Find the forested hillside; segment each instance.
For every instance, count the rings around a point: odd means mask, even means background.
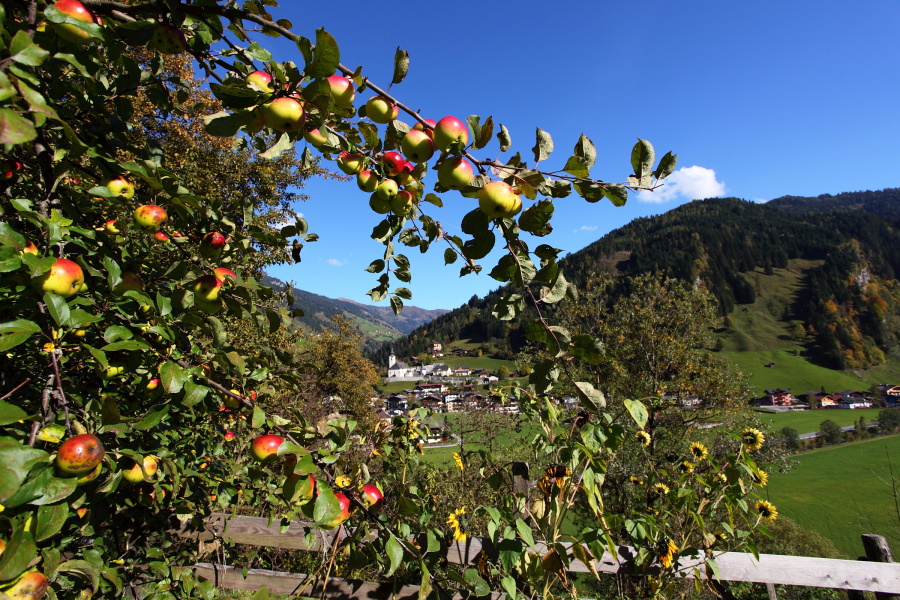
[[[638,219],[565,258],[562,264],[568,279],[580,287],[595,272],[610,272],[623,277],[622,294],[627,290],[627,277],[653,271],[708,288],[718,299],[722,316],[733,312],[737,305],[752,303],[757,291],[745,274],[756,268],[768,271],[786,267],[791,259],[822,261],[820,265],[807,270],[802,288],[785,318],[800,319],[809,335],[808,348],[812,357],[821,365],[838,369],[870,366],[884,361],[886,353],[894,351],[900,338],[898,274],[900,270],[900,216],[897,208],[898,191],[862,192],[815,198],[786,197],[763,205],[733,198],[694,201],[655,217]],[[413,332],[406,340],[392,343],[399,356],[423,352],[432,339],[445,342],[468,338],[497,342],[500,348],[516,349],[520,340],[519,322],[500,323],[489,314],[497,298],[495,293],[483,299],[472,298],[467,304]]]

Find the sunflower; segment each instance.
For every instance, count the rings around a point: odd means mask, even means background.
[[[761,487],[766,487],[769,477],[767,473],[763,470],[759,470],[751,474],[751,479],[753,483]]]
[[[637,431],[634,435],[635,438],[642,446],[647,447],[651,444],[651,438],[650,434],[646,432],[641,430],[642,431]]]
[[[643,485],[644,482],[639,478],[635,476],[630,476],[628,480],[631,483],[639,486]]]
[[[464,471],[464,467],[461,455],[458,453],[453,452],[452,456],[455,462],[456,467],[461,471]]]
[[[694,469],[694,466],[692,462],[686,460],[682,462],[679,466],[680,470],[685,473],[693,473]]]
[[[742,439],[742,442],[748,451],[754,451],[760,449],[765,441],[765,437],[762,432],[754,428],[748,428],[743,430],[741,435]]]
[[[665,495],[669,493],[670,489],[667,485],[660,483],[656,483],[651,487],[651,491],[659,495]]]
[[[762,519],[770,521],[773,521],[777,518],[778,512],[775,506],[769,502],[764,500],[758,500],[755,506],[757,512]]]
[[[459,519],[460,515],[465,514],[466,510],[464,506],[463,506],[449,515],[446,521],[453,531],[453,539],[458,542],[465,542],[468,535],[463,529]]]
[[[700,461],[708,457],[708,450],[703,444],[698,442],[693,442],[690,447],[690,451],[696,461]]]
[[[677,545],[670,538],[660,545],[658,550],[659,554],[659,560],[663,567],[667,569],[672,567],[674,563],[674,558],[679,549]]]

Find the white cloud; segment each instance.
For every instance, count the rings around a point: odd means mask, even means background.
[[[599,227],[595,226],[582,225],[582,226],[574,230],[573,233],[576,233],[588,231],[593,231],[597,229]]]
[[[341,260],[334,258],[330,258],[326,260],[327,264],[338,267],[347,264],[346,260],[341,261]]]
[[[655,203],[666,203],[677,199],[688,200],[701,199],[724,196],[726,192],[725,184],[717,180],[715,170],[694,165],[679,169],[661,182],[663,186],[652,192],[646,191],[641,191],[636,194],[637,199],[642,202]]]
[[[296,218],[288,217],[283,221],[272,224],[272,227],[279,229],[288,226],[294,226],[296,223],[296,219],[300,219],[304,216],[302,212],[294,212]]]

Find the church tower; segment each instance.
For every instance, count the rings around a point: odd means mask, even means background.
[[[396,357],[392,348],[389,350],[388,369],[389,369],[397,362]]]

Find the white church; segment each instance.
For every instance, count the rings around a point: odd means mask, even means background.
[[[430,365],[423,365],[412,367],[401,361],[398,361],[392,349],[388,361],[388,381],[415,381],[426,379],[445,377],[450,377],[453,373],[451,368],[447,365],[443,363],[434,363]]]

